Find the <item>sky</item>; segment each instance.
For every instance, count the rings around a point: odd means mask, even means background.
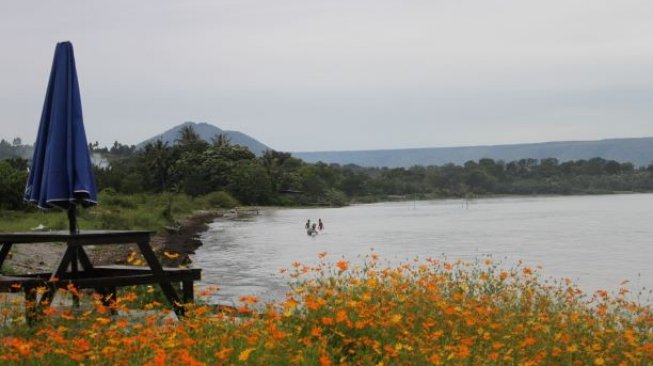
[[[182,0],[99,1],[95,0],[39,1],[0,1],[0,137],[10,140],[20,136],[24,143],[34,143],[56,42],[68,40],[74,44],[87,139],[106,147],[114,143],[135,144],[186,121],[207,122],[223,129],[241,131],[280,151],[356,150],[485,145],[653,136],[653,3],[649,0],[447,0]]]

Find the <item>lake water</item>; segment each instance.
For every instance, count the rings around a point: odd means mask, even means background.
[[[490,255],[504,262],[507,268],[522,259],[529,266],[542,265],[544,275],[557,278],[570,277],[589,293],[597,289],[617,290],[622,281],[629,280],[630,289],[653,288],[653,194],[632,194],[628,195],[488,198],[466,202],[459,199],[355,205],[342,208],[292,209],[263,209],[259,215],[238,220],[217,220],[202,237],[203,244],[193,258],[195,265],[203,269],[203,285],[216,285],[221,288],[210,301],[229,304],[236,302],[242,295],[256,295],[267,301],[282,298],[287,288],[287,280],[278,273],[281,268],[289,268],[296,261],[308,264],[317,263],[319,252],[328,252],[331,262],[343,257],[354,262],[359,261],[373,249],[383,258],[395,262],[412,260],[414,256],[472,260]],[[304,227],[306,220],[316,221],[319,217],[325,222],[325,230],[315,237],[307,237]]]

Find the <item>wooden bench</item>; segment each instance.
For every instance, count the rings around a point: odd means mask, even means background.
[[[112,266],[95,266],[91,271],[84,271],[75,276],[65,274],[55,282],[57,288],[63,289],[67,288],[69,284],[73,284],[77,289],[86,289],[102,287],[121,287],[138,285],[153,284],[160,282],[181,283],[183,303],[193,302],[194,298],[193,283],[201,279],[201,270],[194,268],[163,268],[164,275],[153,275],[147,267],[110,265]],[[26,275],[8,276],[0,275],[0,292],[17,292],[40,287],[48,287],[51,273],[37,273]]]
[[[22,276],[12,276],[0,275],[0,292],[17,292],[24,291],[25,288],[29,289],[38,287],[45,286],[47,281],[47,277],[43,278]]]

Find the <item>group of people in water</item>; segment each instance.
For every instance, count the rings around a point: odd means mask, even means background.
[[[311,219],[308,219],[305,225],[305,228],[307,232],[307,235],[312,236],[318,235],[318,231],[322,231],[324,229],[324,225],[321,219],[322,218],[319,218],[317,223],[311,223]]]

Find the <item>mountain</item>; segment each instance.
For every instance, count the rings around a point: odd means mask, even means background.
[[[179,136],[181,129],[187,126],[192,126],[195,132],[205,141],[210,142],[212,138],[218,135],[223,134],[227,136],[231,143],[244,146],[258,156],[262,155],[264,151],[270,148],[257,140],[241,132],[224,130],[210,124],[202,122],[201,123],[189,122],[185,122],[162,133],[146,140],[137,145],[137,148],[141,148],[150,143],[160,139],[170,145],[174,145]]]
[[[645,166],[653,163],[653,137],[641,138],[610,139],[594,141],[577,141],[537,143],[506,145],[457,147],[354,151],[295,152],[291,155],[307,162],[314,162],[321,161],[326,163],[353,164],[362,166],[409,167],[415,165],[443,165],[449,163],[460,165],[470,160],[476,161],[483,158],[490,158],[495,160],[512,161],[527,158],[556,158],[560,161],[587,159],[599,157],[620,162],[632,162],[636,167]]]

